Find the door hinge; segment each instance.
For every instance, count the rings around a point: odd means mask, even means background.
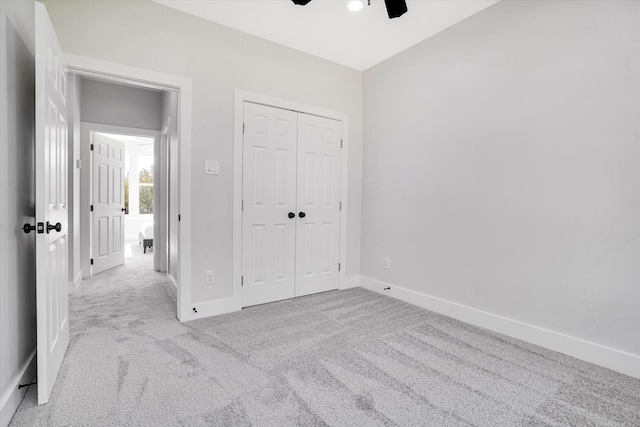
[[[341,263],[339,263],[338,266],[338,271],[341,271]]]
[[[245,125],[243,122],[243,132],[241,133],[245,134]]]
[[[241,203],[241,210],[244,210],[244,200],[242,200]]]
[[[342,201],[340,201],[339,204],[339,209],[341,212],[342,208]]]
[[[90,150],[93,151],[94,149],[94,144],[91,144],[90,146]]]
[[[94,210],[94,205],[90,205],[90,211],[93,212]]]
[[[90,264],[93,265],[94,265],[94,259],[90,259]]]
[[[181,219],[181,215],[178,215],[178,220],[180,223]]]
[[[343,139],[341,139],[341,150],[343,147]]]
[[[241,286],[243,286],[243,276],[241,276]]]

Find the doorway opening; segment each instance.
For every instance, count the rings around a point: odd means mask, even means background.
[[[169,226],[161,229],[158,221],[154,221],[154,266],[158,266],[159,271],[166,271],[170,290],[176,297],[177,320],[186,321],[201,317],[207,313],[195,311],[191,299],[191,197],[191,125],[192,83],[190,79],[177,76],[76,55],[66,54],[70,74],[78,78],[98,80],[123,86],[130,90],[137,88],[151,89],[160,92],[162,96],[163,122],[160,129],[168,135],[168,147],[160,151],[167,154],[166,159],[158,153],[162,144],[155,144],[155,159],[161,159],[160,164],[170,164],[169,172],[163,176],[155,176],[154,181],[162,180],[167,182],[164,187],[169,193],[165,213],[155,206],[160,199],[154,194],[154,213],[164,215],[160,222],[165,221]],[[80,172],[89,164],[89,155],[76,153],[74,159],[78,159],[78,167],[73,174],[78,177],[74,182],[83,182]],[[156,236],[167,232],[167,241],[170,251],[159,250],[159,245],[164,239],[157,240]],[[77,243],[74,252],[80,258],[81,254],[88,253],[88,244]],[[73,134],[74,150],[79,146],[75,141],[80,141],[81,130],[74,126]],[[88,230],[88,215],[82,216],[78,213],[79,222],[83,223],[82,230]],[[159,256],[160,253],[170,253],[170,260]],[[83,263],[80,271],[84,276],[87,265]],[[84,193],[78,200],[89,200]],[[126,119],[128,111],[119,111]],[[77,121],[81,122],[83,118],[79,117]],[[78,194],[79,190],[74,190],[74,194]]]
[[[79,203],[82,277],[88,278],[127,264],[127,270],[135,269],[165,273],[170,292],[177,299],[178,277],[178,236],[179,168],[178,132],[170,124],[178,122],[178,92],[167,89],[142,87],[131,82],[113,81],[108,78],[72,74],[72,81],[77,87],[78,94],[76,98],[79,154]],[[169,247],[174,249],[169,255]]]
[[[153,270],[154,225],[154,180],[155,170],[154,147],[156,143],[156,137],[151,135],[147,136],[91,131],[90,136],[93,145],[103,144],[112,147],[112,151],[122,151],[124,155],[119,159],[109,158],[111,165],[104,165],[104,157],[94,148],[93,152],[92,169],[112,168],[113,186],[119,185],[119,188],[110,189],[108,185],[100,189],[100,178],[94,179],[92,193],[93,202],[92,241],[92,257],[94,261],[92,275],[121,264],[133,262],[140,268]],[[112,219],[107,215],[101,216],[107,220],[103,226],[98,209],[105,208],[98,202],[102,199],[117,202],[112,209]],[[112,195],[101,197],[100,191],[113,191]],[[94,170],[93,176],[99,176],[100,171]],[[107,229],[110,221],[112,225],[112,230]],[[113,237],[107,234],[112,231]]]

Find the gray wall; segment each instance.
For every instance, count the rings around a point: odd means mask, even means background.
[[[364,72],[364,112],[365,134],[363,192],[362,275],[640,356],[640,94],[640,1],[504,1]],[[392,270],[384,270],[384,257],[392,258]]]
[[[202,302],[232,297],[232,248],[233,122],[234,90],[238,88],[343,112],[350,115],[349,154],[349,228],[346,267],[347,275],[359,275],[362,124],[362,73],[201,19],[149,1],[45,1],[64,51],[70,53],[189,78],[193,86],[192,133],[192,302]],[[221,174],[214,180],[205,180],[203,159],[220,160]],[[204,284],[206,270],[215,270],[217,284],[209,287]],[[83,120],[89,120],[83,110]]]
[[[86,122],[145,129],[160,130],[162,126],[162,92],[140,88],[114,84],[85,78],[81,78],[81,102],[80,107],[82,114],[82,120]],[[56,26],[56,32],[60,33],[60,29]],[[52,8],[47,4],[48,9]]]
[[[26,222],[35,224],[34,137],[35,118],[34,5],[33,1],[0,1],[0,324],[0,426],[6,426],[15,411],[26,388],[19,392],[17,387],[23,371],[28,365],[36,344],[35,275],[35,233],[24,234],[20,228]],[[29,381],[34,373],[34,362],[25,376]]]

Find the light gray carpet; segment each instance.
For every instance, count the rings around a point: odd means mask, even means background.
[[[332,292],[250,308],[232,314],[181,324],[175,320],[175,304],[159,274],[150,271],[151,253],[83,283],[81,292],[71,297],[71,342],[49,404],[37,407],[36,388],[32,386],[12,422],[13,426],[164,426],[254,425],[273,426],[298,425],[373,426],[377,425],[436,426],[640,426],[640,381],[563,355],[483,330],[360,288]]]

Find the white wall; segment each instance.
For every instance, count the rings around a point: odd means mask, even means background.
[[[0,426],[7,426],[27,389],[18,390],[18,384],[29,382],[35,374],[36,315],[35,306],[35,233],[24,234],[21,229],[24,223],[35,224],[34,163],[35,88],[34,35],[34,1],[0,1],[0,328]]]
[[[503,1],[363,73],[365,138],[363,191],[362,270],[364,276],[632,354],[640,356],[640,7],[639,1]],[[392,258],[392,270],[384,270],[384,257]]]
[[[82,89],[81,100],[82,121],[88,122],[145,129],[160,130],[162,126],[162,92],[153,90],[110,83],[82,77],[81,82]]]
[[[348,275],[359,274],[362,122],[362,74],[356,71],[147,1],[110,2],[70,1],[45,1],[64,51],[71,53],[188,78],[193,82],[192,149],[192,302],[204,302],[232,297],[232,249],[233,125],[234,92],[236,88],[348,113],[350,122],[349,147],[349,229],[346,265]],[[213,179],[204,179],[204,159],[220,160],[221,174]],[[204,284],[206,270],[215,270],[216,284],[210,287]]]

